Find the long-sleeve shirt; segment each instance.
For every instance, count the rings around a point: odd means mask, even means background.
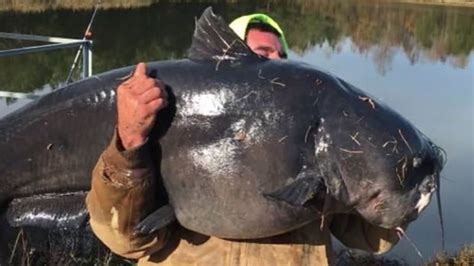
[[[262,239],[241,241],[229,240],[206,236],[188,230],[178,225],[168,226],[154,234],[145,236],[133,234],[133,228],[145,217],[160,205],[155,196],[157,192],[156,171],[152,164],[151,151],[148,144],[129,150],[124,150],[116,133],[111,143],[98,160],[92,175],[92,187],[87,197],[86,201],[90,216],[90,224],[97,237],[115,253],[127,258],[138,259],[140,265],[218,265],[227,266],[250,265],[327,265],[335,262],[331,244],[331,233],[347,246],[375,253],[382,253],[390,249],[399,239],[394,232],[370,224],[355,214],[336,214],[325,218],[325,226],[321,226],[321,220],[315,221],[291,232],[281,235]]]

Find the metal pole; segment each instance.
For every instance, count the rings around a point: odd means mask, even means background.
[[[5,38],[9,39],[22,40],[39,41],[43,42],[60,43],[67,43],[79,41],[76,39],[57,37],[43,36],[38,35],[24,34],[14,33],[0,32],[0,38]]]
[[[79,41],[64,43],[59,43],[43,45],[27,47],[11,49],[9,50],[1,50],[0,53],[0,57],[10,56],[15,55],[20,55],[35,52],[41,52],[59,49],[63,49],[67,48],[76,47],[84,43],[86,41],[81,40],[77,40]]]
[[[92,75],[92,56],[91,43],[90,41],[88,42],[83,44],[82,50],[83,60],[83,75],[82,73],[83,78],[86,78]]]
[[[88,76],[92,76],[93,72],[93,63],[92,58],[93,54],[92,47],[92,41],[89,41],[88,46],[88,55],[89,59],[88,60],[89,64],[88,71]]]
[[[0,91],[0,97],[4,97],[22,99],[32,99],[30,100],[36,99],[40,97],[40,95],[36,95],[27,93],[11,92],[4,91]]]
[[[72,65],[71,65],[69,73],[66,79],[66,84],[70,83],[74,69],[76,68],[77,62],[80,56],[81,51],[85,51],[84,49],[84,45],[80,47],[79,48],[76,54]],[[84,33],[83,40],[87,40],[87,35],[90,31],[96,15],[100,4],[101,4],[101,0],[98,0],[95,6],[95,8],[91,18],[85,32]],[[84,71],[83,69],[83,76],[85,76]],[[85,56],[83,52],[83,60]],[[89,73],[92,73],[91,69]]]

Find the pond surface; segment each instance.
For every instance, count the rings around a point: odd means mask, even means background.
[[[320,68],[325,69],[377,97],[407,118],[447,152],[448,162],[443,173],[441,184],[446,233],[447,250],[455,250],[467,243],[474,243],[474,184],[473,180],[474,130],[474,8],[460,8],[423,5],[328,1],[297,1],[279,5],[266,1],[258,1],[252,4],[225,4],[213,5],[216,13],[221,14],[229,21],[239,15],[258,11],[268,13],[278,20],[287,33],[291,51],[289,59],[303,61]],[[111,8],[99,11],[94,26],[94,72],[98,73],[142,61],[150,61],[184,57],[191,40],[195,19],[208,4],[136,4],[132,0],[129,8]],[[66,77],[76,51],[71,49],[24,56],[0,58],[0,90],[43,93],[48,92],[61,86]],[[92,10],[75,11],[75,5],[51,8],[46,6],[42,12],[0,11],[0,31],[80,38],[89,20]],[[430,257],[441,247],[440,232],[435,199],[426,212],[408,228],[407,233],[426,257]],[[416,253],[405,239],[388,254],[404,259],[411,264],[419,264]],[[0,117],[24,104],[25,100],[0,99]],[[0,40],[0,49],[31,45],[30,43]]]

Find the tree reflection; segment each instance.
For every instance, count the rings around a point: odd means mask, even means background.
[[[354,51],[371,57],[379,72],[383,74],[390,70],[394,54],[401,50],[412,64],[416,64],[420,59],[436,62],[446,62],[461,69],[467,65],[469,55],[474,45],[474,10],[470,9],[420,5],[396,4],[381,2],[319,0],[321,1],[273,1],[267,0],[244,4],[231,1],[227,3],[212,4],[216,13],[222,14],[228,21],[242,14],[253,12],[263,12],[271,14],[280,22],[287,33],[291,49],[298,53],[303,54],[310,49],[328,44],[332,53],[339,53],[340,43],[350,37]],[[94,73],[133,64],[140,60],[149,61],[179,58],[184,57],[190,44],[194,26],[194,19],[210,4],[206,3],[180,4],[176,3],[138,0],[125,2],[117,0],[108,1],[97,17],[94,29]],[[95,1],[21,1],[35,3],[30,5],[12,5],[17,1],[0,0],[1,10],[12,9],[16,11],[0,11],[0,31],[80,38],[89,19]],[[58,87],[66,77],[75,52],[74,50],[64,50],[57,52],[40,53],[24,56],[0,58],[0,90],[25,92],[49,83]],[[13,48],[12,42],[0,40],[0,49]]]

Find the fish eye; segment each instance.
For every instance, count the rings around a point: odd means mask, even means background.
[[[417,162],[418,166],[415,166],[415,164],[413,166],[416,170],[417,174],[421,176],[433,175],[435,172],[435,165],[436,159],[435,159],[428,155],[428,156],[425,157],[421,159],[420,157],[419,160],[421,161]],[[414,162],[415,163],[415,159]]]

